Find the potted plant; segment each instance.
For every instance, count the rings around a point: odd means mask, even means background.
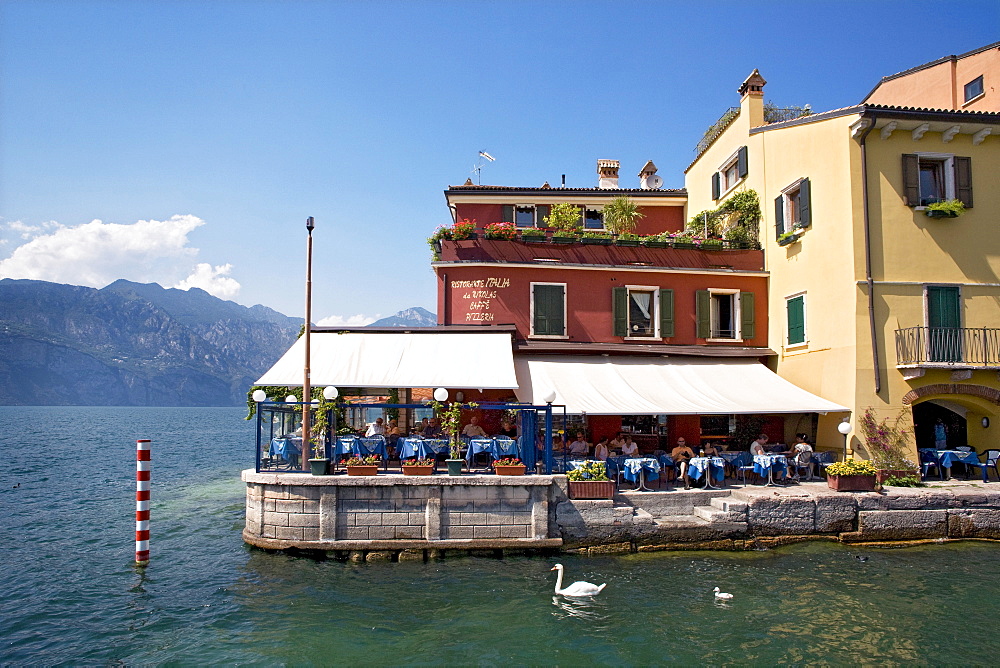
[[[456,222],[453,226],[451,234],[452,240],[473,240],[477,238],[476,229],[476,221],[474,220],[463,219],[463,220]]]
[[[608,245],[612,244],[613,240],[610,234],[606,232],[594,231],[587,231],[582,234],[581,240],[583,244],[598,245]]]
[[[435,231],[433,235],[427,238],[427,242],[432,251],[432,258],[435,262],[440,259],[440,254],[442,249],[441,244],[442,240],[450,240],[452,237],[452,229],[444,226],[439,226]]]
[[[554,243],[575,243],[577,234],[581,227],[581,211],[578,206],[568,203],[558,203],[551,206],[549,215],[544,218],[545,224],[555,230],[551,238]]]
[[[781,234],[777,238],[777,242],[779,246],[783,246],[788,245],[797,241],[799,237],[795,231],[790,231]]]
[[[704,250],[722,250],[723,246],[723,240],[715,238],[710,238],[705,240],[701,244],[701,248]]]
[[[932,218],[951,217],[957,217],[965,212],[965,206],[963,202],[957,199],[951,199],[934,202],[926,205],[925,211],[925,215]]]
[[[908,448],[908,438],[909,432],[905,427],[909,412],[904,408],[890,421],[888,417],[878,422],[873,407],[867,407],[859,420],[861,432],[869,455],[877,470],[877,479],[880,484],[890,477],[903,478],[911,476],[919,476],[918,466],[903,456]]]
[[[465,404],[458,402],[450,402],[447,408],[435,399],[431,404],[440,422],[442,430],[448,437],[450,444],[449,458],[446,462],[450,476],[462,476],[462,467],[465,461],[461,456],[461,443],[460,439],[461,423],[461,415],[463,408],[474,409],[479,405],[473,402]]]
[[[620,233],[615,239],[615,246],[636,247],[640,245],[641,239],[638,235],[627,233]]]
[[[645,217],[638,209],[638,205],[627,196],[622,195],[614,198],[603,207],[603,218],[605,228],[610,232],[619,236],[633,233],[639,219]]]
[[[682,233],[683,234],[678,234],[671,237],[671,247],[679,249],[691,249],[695,248],[694,238],[690,234]]]
[[[877,469],[872,462],[865,460],[849,460],[842,462],[836,462],[826,467],[828,487],[836,491],[874,491],[876,486],[876,479]]]
[[[526,228],[521,231],[520,235],[522,241],[529,242],[542,242],[546,241],[546,234],[544,230],[536,228]]]
[[[520,459],[510,457],[497,460],[493,462],[493,468],[497,475],[520,476],[524,475],[526,467]]]
[[[657,234],[653,235],[648,235],[641,237],[641,241],[642,245],[651,248],[667,248],[669,245],[669,241],[661,234]]]
[[[410,459],[401,462],[401,467],[404,475],[411,476],[430,476],[434,472],[435,464],[435,460],[431,459]]]
[[[326,475],[328,471],[328,461],[326,457],[326,452],[325,439],[323,437],[310,439],[313,446],[313,457],[309,459],[311,474],[317,476],[322,475]]]
[[[349,476],[370,476],[377,475],[380,459],[380,455],[371,455],[367,456],[354,456],[344,462]]]
[[[569,489],[569,497],[575,499],[613,499],[615,490],[613,481],[608,478],[605,463],[600,461],[584,461],[576,468],[566,473]]]
[[[485,225],[485,238],[496,240],[513,240],[517,238],[517,229],[513,222],[496,222]]]

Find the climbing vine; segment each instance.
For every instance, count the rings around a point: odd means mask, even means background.
[[[735,194],[713,210],[706,210],[694,215],[689,222],[686,231],[695,234],[702,234],[707,227],[708,238],[724,238],[730,241],[748,245],[750,247],[759,248],[759,229],[761,214],[758,194],[752,188]]]

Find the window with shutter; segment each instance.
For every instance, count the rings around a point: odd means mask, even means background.
[[[612,299],[614,336],[620,337],[624,337],[628,335],[628,301],[627,288],[623,287],[616,287],[612,289]]]
[[[973,208],[971,157],[955,156],[954,161],[955,198],[960,200],[966,208]]]
[[[673,337],[675,335],[674,328],[674,314],[673,293],[673,289],[661,289],[659,292],[660,297],[659,301],[660,313],[660,329],[659,336],[665,338]]]
[[[803,227],[811,226],[811,184],[809,178],[804,178],[800,183],[798,198],[799,206],[799,225]]]
[[[775,200],[775,215],[776,237],[780,237],[786,230],[784,216],[784,195],[779,195]]]
[[[755,295],[751,292],[742,292],[739,294],[740,302],[740,318],[741,322],[740,331],[737,338],[740,338],[745,341],[755,338]]]
[[[713,199],[719,199],[746,177],[748,172],[747,146],[743,146],[734,154],[729,157],[720,167],[719,171],[713,175]]]
[[[740,179],[745,178],[748,173],[748,154],[747,147],[744,146],[739,149],[737,158],[738,168],[738,175]]]
[[[550,213],[550,205],[536,205],[536,227],[548,227],[546,220]]]
[[[803,228],[809,226],[811,221],[810,182],[808,178],[802,178],[785,188],[780,196],[775,199],[775,207],[776,233],[779,238],[784,234],[792,231],[797,228]]]
[[[939,153],[902,154],[903,193],[905,205],[912,207],[922,207],[945,200],[958,199],[969,209],[972,205],[972,179],[971,158]]]
[[[531,307],[532,336],[565,336],[565,320],[566,302],[565,298],[566,288],[565,284],[531,283],[532,294]]]
[[[720,179],[720,172],[716,172],[712,174],[712,181],[711,185],[712,191],[712,200],[718,200],[721,194]]]
[[[506,204],[502,206],[502,222],[513,223],[514,221],[514,205]]]
[[[805,342],[805,314],[804,295],[800,295],[786,299],[787,326],[787,344],[791,346],[801,344]]]
[[[707,290],[701,290],[696,292],[696,321],[697,325],[696,334],[698,338],[708,339],[712,337],[711,298],[711,293]]]

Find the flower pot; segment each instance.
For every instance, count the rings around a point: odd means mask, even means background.
[[[520,237],[523,242],[530,243],[543,243],[547,241],[545,235],[529,235],[527,236],[523,235]]]
[[[652,248],[666,248],[669,246],[669,242],[658,240],[645,240],[641,242],[645,247]]]
[[[494,469],[497,475],[516,476],[522,476],[525,474],[526,466],[522,464],[518,465],[495,465]]]
[[[933,218],[956,217],[959,215],[956,212],[952,211],[926,209],[925,212],[926,216]]]
[[[552,243],[561,244],[574,244],[579,240],[575,237],[569,237],[553,236],[551,239]]]
[[[568,481],[569,496],[573,499],[614,499],[615,487],[613,481]]]
[[[623,247],[637,247],[641,244],[639,240],[623,240],[619,239],[615,241],[615,245]]]
[[[612,238],[598,238],[582,237],[581,242],[585,245],[612,245]]]
[[[403,474],[407,476],[429,476],[433,474],[434,469],[434,465],[411,465],[402,467]]]
[[[671,244],[673,248],[678,249],[692,249],[696,248],[695,244],[691,242],[672,242]]]
[[[837,491],[874,491],[876,486],[876,475],[828,475],[827,482],[830,489]]]
[[[903,478],[904,477],[913,477],[920,478],[919,472],[914,470],[903,470],[883,469],[879,469],[876,475],[877,481],[880,485],[889,477]]]
[[[462,476],[462,468],[466,461],[462,459],[447,459],[446,462],[448,468],[448,472],[449,476]]]
[[[373,476],[378,474],[378,465],[349,465],[346,467],[348,476]]]
[[[318,476],[327,474],[328,462],[326,459],[310,459],[309,461],[312,475]]]

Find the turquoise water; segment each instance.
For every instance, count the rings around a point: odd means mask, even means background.
[[[753,553],[662,553],[603,557],[465,558],[428,563],[352,564],[265,553],[242,544],[243,492],[238,470],[251,466],[253,433],[240,408],[0,408],[0,450],[6,454],[0,476],[0,550],[4,584],[0,592],[0,664],[251,663],[264,664],[596,664],[641,665],[674,662],[685,665],[806,664],[932,665],[993,663],[989,639],[1000,617],[995,575],[1000,569],[1000,544],[971,542],[891,550],[862,549],[815,543]],[[134,443],[137,438],[153,439],[152,563],[143,573],[134,569]],[[554,575],[549,569],[558,560],[566,566],[567,579],[609,584],[594,601],[571,602],[553,597]],[[729,603],[716,603],[711,590],[716,585],[736,596]]]

